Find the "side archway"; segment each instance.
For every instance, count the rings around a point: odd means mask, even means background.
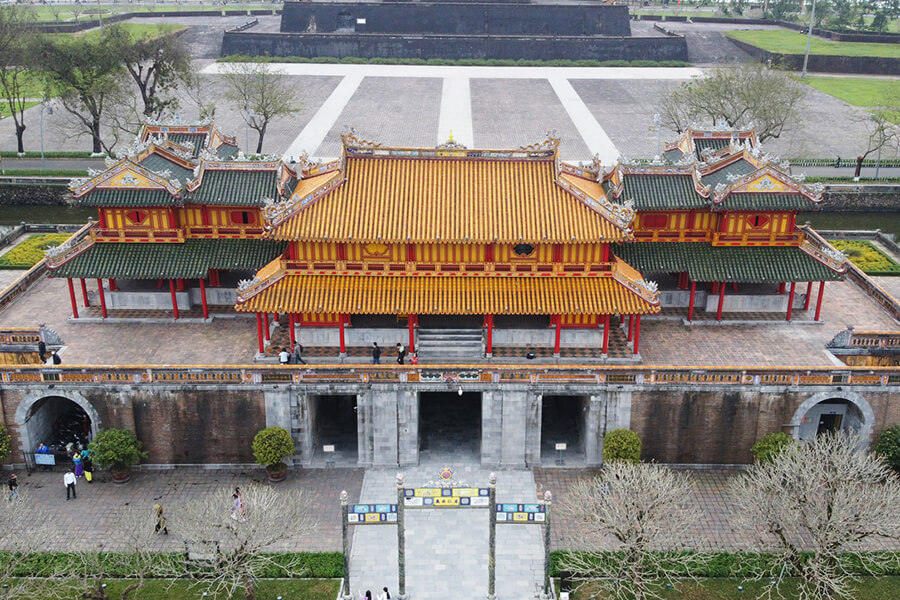
[[[802,440],[811,439],[820,433],[839,430],[856,432],[864,444],[869,445],[875,420],[874,412],[871,406],[863,396],[855,392],[827,391],[815,394],[802,403],[795,412],[789,424],[791,434],[795,439]]]
[[[65,409],[70,408],[82,411],[87,417],[89,421],[89,438],[95,437],[101,426],[101,420],[95,408],[82,394],[73,391],[57,390],[50,391],[47,390],[28,394],[19,404],[14,415],[14,421],[19,429],[21,442],[20,447],[23,452],[33,452],[39,442],[47,442],[48,431],[53,425],[52,421]]]

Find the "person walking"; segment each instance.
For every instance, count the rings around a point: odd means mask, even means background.
[[[307,364],[305,360],[304,360],[302,356],[303,351],[303,347],[298,341],[294,347],[294,352],[293,352],[295,364]]]
[[[17,475],[14,473],[10,475],[10,476],[7,482],[8,492],[8,500],[11,501],[19,498],[18,485]]]
[[[166,520],[163,514],[163,508],[161,504],[156,503],[153,508],[156,516],[155,533],[159,533],[162,529],[164,535],[168,535],[167,526]]]
[[[66,488],[67,500],[72,499],[77,499],[76,490],[76,477],[71,469],[66,472],[64,476],[64,484]]]
[[[82,457],[80,453],[76,451],[72,458],[74,466],[74,473],[76,477],[80,477],[84,475],[83,462]]]
[[[42,339],[38,343],[38,348],[39,356],[41,363],[45,363],[47,359],[47,348],[45,343]]]
[[[406,354],[406,350],[402,343],[397,343],[397,364],[403,365]]]
[[[378,600],[391,600],[391,596],[389,592],[387,586],[383,587],[383,592],[378,594],[377,599]]]
[[[380,364],[381,349],[378,345],[377,342],[373,342],[372,356],[373,360],[373,364]]]
[[[85,451],[82,455],[82,463],[84,475],[88,484],[92,483],[93,469],[93,463],[90,454]]]

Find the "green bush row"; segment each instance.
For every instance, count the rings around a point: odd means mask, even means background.
[[[772,554],[743,552],[677,553],[662,553],[660,561],[653,560],[647,566],[652,577],[654,567],[664,570],[673,570],[678,578],[689,576],[704,578],[745,578],[776,576],[780,573],[783,564]],[[842,560],[843,565],[849,575],[894,576],[900,575],[900,552],[883,551],[843,555]],[[551,552],[551,576],[558,577],[563,574],[559,567],[560,558],[567,551],[555,550]],[[592,560],[601,561],[610,558],[620,553],[598,553]],[[695,556],[697,561],[683,561],[684,556]],[[667,561],[666,557],[678,557],[683,560]],[[784,576],[795,576],[789,567]],[[877,562],[886,566],[877,568],[872,565]],[[804,554],[800,560],[807,558],[812,554]]]
[[[343,576],[343,555],[339,552],[301,552],[299,553],[271,553],[273,561],[261,574],[261,578],[278,578],[291,576],[284,566],[294,560],[298,560],[307,578],[338,578]],[[20,577],[47,577],[64,570],[73,557],[73,553],[57,552],[33,553],[18,564],[13,576]],[[138,560],[136,556],[125,553],[99,553],[101,564],[105,566],[107,576],[114,578],[126,578],[134,576]],[[156,572],[151,569],[150,577],[169,577],[172,573],[166,573],[162,565],[171,564],[171,557],[184,557],[184,553],[160,553],[154,556],[159,566]],[[9,553],[0,551],[0,565],[8,560]]]
[[[632,61],[620,60],[609,60],[603,61],[588,59],[577,60],[565,59],[546,60],[506,59],[438,59],[399,58],[325,57],[285,57],[263,56],[231,55],[217,59],[221,62],[303,63],[346,64],[421,65],[456,66],[528,66],[545,67],[549,66],[570,67],[683,67],[690,66],[690,63],[682,61],[663,61],[641,60]]]
[[[9,169],[3,168],[2,175],[8,177],[86,177],[89,173],[85,170],[45,169],[47,170],[33,169]]]
[[[792,166],[799,166],[832,167],[836,164],[836,158],[792,158],[788,160]],[[882,159],[879,166],[886,167],[900,167],[900,159]],[[855,157],[841,158],[841,167],[855,166]],[[876,159],[867,159],[862,162],[862,167],[875,167],[878,162]]]
[[[43,153],[45,158],[91,158],[91,153],[84,151],[48,151]],[[21,155],[14,151],[0,151],[0,157],[5,158],[41,158],[41,153],[32,151],[26,152]]]
[[[860,177],[858,182],[851,176],[834,176],[830,177],[826,176],[812,176],[804,178],[806,183],[848,183],[871,184],[896,183],[900,182],[900,177],[880,177],[877,179]]]

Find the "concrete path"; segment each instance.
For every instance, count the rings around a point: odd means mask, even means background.
[[[448,589],[457,598],[484,598],[488,591],[488,512],[483,509],[418,509],[406,511],[406,591],[413,600],[438,600],[448,597]],[[540,526],[497,524],[496,591],[498,600],[521,600],[535,597],[543,580],[543,545]],[[398,586],[397,545],[397,528],[393,526],[360,525],[354,527],[351,557],[351,584],[353,592],[369,590],[378,591],[386,585],[396,597]],[[497,502],[536,502],[534,477],[531,471],[498,471]],[[367,503],[396,502],[396,469],[367,469],[359,499]],[[402,470],[406,487],[421,487],[439,477],[440,468],[448,465],[436,463]],[[454,471],[454,478],[474,487],[487,487],[490,470],[476,466],[466,466]]]
[[[353,97],[363,78],[360,73],[346,75],[315,114],[309,123],[283,154],[287,157],[295,157],[304,153],[311,154],[320,146],[349,101]]]

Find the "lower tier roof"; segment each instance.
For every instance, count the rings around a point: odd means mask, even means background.
[[[842,280],[843,275],[832,270],[795,246],[762,247],[758,246],[720,247],[704,242],[638,242],[613,246],[613,252],[643,274],[688,272],[691,281],[704,282],[766,283],[821,281]]]
[[[268,240],[250,239],[193,239],[180,243],[148,243],[98,242],[49,273],[55,277],[141,279],[194,278],[205,277],[209,269],[255,271],[283,253],[287,243]]]
[[[287,275],[235,307],[242,312],[378,314],[432,314],[465,315],[499,314],[512,315],[574,314],[650,314],[659,312],[659,306],[645,300],[612,277],[532,277],[364,276],[342,275],[337,276]]]

